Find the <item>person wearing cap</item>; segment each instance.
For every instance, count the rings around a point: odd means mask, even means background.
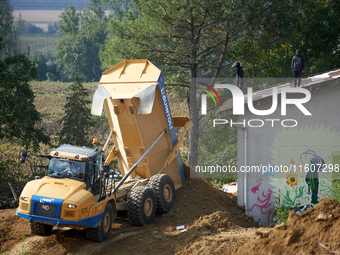
[[[298,83],[298,87],[300,87],[302,73],[305,67],[305,60],[304,56],[302,56],[300,49],[296,50],[296,55],[293,57],[292,61],[291,68],[293,72],[294,78],[294,87],[296,87]]]
[[[236,80],[236,86],[240,88],[242,91],[243,83],[244,73],[243,68],[240,64],[240,62],[236,62],[235,66]]]

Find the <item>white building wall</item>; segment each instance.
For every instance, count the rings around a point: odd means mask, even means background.
[[[245,115],[238,118],[238,122],[248,121],[252,119],[261,119],[265,123],[263,127],[250,127],[246,124],[247,133],[246,150],[245,152],[245,129],[238,128],[238,167],[240,171],[243,166],[257,167],[266,166],[268,171],[268,165],[277,167],[281,165],[287,167],[286,172],[238,173],[238,204],[246,207],[246,213],[262,225],[270,224],[276,203],[291,206],[301,204],[310,204],[316,200],[311,198],[315,192],[309,191],[310,187],[306,181],[307,169],[313,159],[323,159],[326,165],[340,163],[340,127],[340,84],[329,87],[326,87],[312,93],[310,101],[304,105],[313,116],[306,116],[294,105],[287,105],[287,116],[281,116],[281,100],[279,100],[277,109],[271,116],[257,116],[246,110]],[[317,198],[323,197],[334,198],[340,202],[340,174],[327,171],[318,174]],[[268,119],[295,119],[298,123],[297,127],[291,128],[283,128],[280,122],[275,122],[273,128],[271,122],[264,121]],[[267,109],[271,107],[271,103],[255,107],[257,109]],[[306,169],[299,169],[299,165],[306,166]],[[261,122],[252,122],[253,125],[259,125]],[[246,182],[246,192],[243,190]],[[294,122],[287,122],[289,126]]]

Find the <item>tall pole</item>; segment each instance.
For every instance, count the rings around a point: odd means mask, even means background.
[[[47,36],[47,34],[45,38],[46,42],[46,60],[47,62],[48,52],[48,47]]]

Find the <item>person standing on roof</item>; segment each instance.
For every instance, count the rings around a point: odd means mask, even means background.
[[[300,87],[302,73],[305,67],[305,60],[304,56],[302,56],[300,49],[296,50],[296,54],[293,58],[292,61],[291,68],[293,72],[294,78],[294,86],[295,88],[298,82],[298,87]]]
[[[235,66],[236,80],[236,86],[240,88],[242,90],[243,85],[244,81],[243,82],[244,78],[244,73],[243,68],[240,64],[240,62],[236,62]]]

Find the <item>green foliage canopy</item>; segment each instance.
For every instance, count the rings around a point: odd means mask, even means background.
[[[77,77],[75,83],[71,84],[70,88],[71,92],[71,96],[67,97],[67,102],[64,107],[65,115],[61,118],[59,122],[64,125],[59,135],[60,143],[66,143],[81,146],[89,146],[90,142],[87,136],[93,123],[91,113],[88,104],[91,102],[85,98],[89,97],[87,91]]]
[[[10,0],[2,0],[0,6],[0,37],[2,37],[3,42],[4,46],[1,50],[1,54],[4,56],[10,56],[18,53],[18,40],[19,34],[22,28],[22,23],[21,21],[17,22],[14,22],[13,10],[11,5]]]
[[[59,26],[60,30],[65,36],[58,42],[56,56],[58,65],[62,72],[64,80],[72,80],[75,75],[78,75],[81,81],[96,81],[100,78],[102,71],[100,67],[101,63],[99,57],[99,51],[101,46],[104,42],[106,35],[106,19],[96,15],[96,13],[87,8],[82,14],[77,13],[74,6],[70,5],[70,9],[65,11],[61,14],[62,20]]]
[[[81,14],[76,11],[75,6],[71,4],[71,1],[68,6],[70,8],[65,10],[60,14],[60,15],[61,20],[58,26],[61,32],[65,34],[65,35],[72,34],[74,35],[78,33],[79,29],[80,22],[80,18]]]
[[[340,55],[340,51],[339,47],[340,43],[340,2],[335,0],[295,1],[290,0],[286,1],[276,1],[268,2],[263,9],[263,21],[257,29],[251,26],[245,31],[245,34],[232,49],[226,57],[230,59],[241,59],[247,77],[292,77],[292,72],[290,68],[291,61],[297,49],[301,50],[306,59],[306,63],[305,76],[325,72],[339,68]]]
[[[199,103],[197,99],[196,85],[196,79],[203,76],[217,77],[225,60],[225,55],[229,47],[235,43],[243,34],[251,22],[258,22],[259,16],[258,8],[262,5],[262,1],[247,0],[239,1],[212,1],[186,1],[182,0],[166,1],[151,0],[143,1],[136,0],[135,4],[139,11],[125,16],[122,20],[118,19],[111,20],[109,26],[109,35],[105,43],[105,49],[100,53],[103,60],[103,67],[108,68],[124,59],[147,58],[160,67],[166,81],[170,81],[178,85],[184,84],[190,88],[189,96],[190,112],[190,118],[194,126],[190,129],[189,164],[194,167],[197,163],[199,116]]]
[[[40,142],[47,143],[49,142],[49,137],[44,134],[42,129],[37,128],[36,125],[41,121],[41,117],[34,104],[34,99],[35,97],[29,83],[31,79],[37,77],[37,70],[34,63],[27,58],[25,54],[20,54],[5,58],[0,60],[0,140],[6,138],[11,139],[15,138],[19,140],[23,146],[28,147],[32,145],[34,150],[38,150]],[[0,36],[0,45],[2,45],[2,39]]]

